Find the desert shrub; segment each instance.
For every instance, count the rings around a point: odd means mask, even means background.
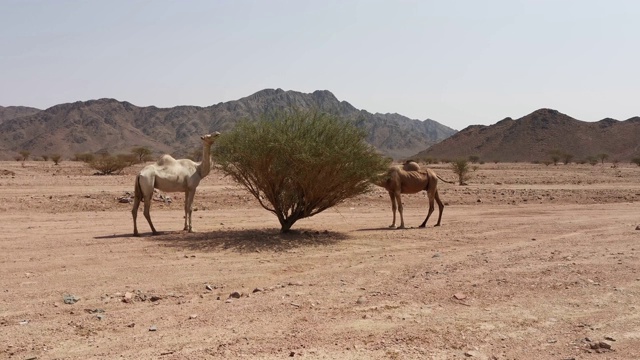
[[[152,151],[148,147],[142,146],[138,147],[135,147],[131,149],[131,153],[136,157],[138,163],[146,162],[151,160]]]
[[[637,158],[634,158],[630,161],[633,163],[637,165],[638,166],[640,166],[640,157],[635,157]]]
[[[476,155],[470,155],[472,156],[468,156],[470,157],[468,158],[470,162],[475,164],[476,163],[479,161],[480,157]]]
[[[60,163],[61,159],[61,155],[59,154],[52,154],[51,156],[51,160],[53,161],[55,165],[58,165]]]
[[[45,162],[49,160],[49,156],[47,155],[42,155],[41,157],[44,162],[45,160]]]
[[[23,151],[19,151],[21,161],[27,161],[31,153],[32,152],[25,150],[21,150]]]
[[[75,161],[79,161],[87,163],[91,163],[95,159],[95,155],[91,153],[76,153],[74,156],[73,160]]]
[[[125,168],[129,166],[129,163],[125,161],[120,157],[111,155],[105,155],[96,157],[91,161],[87,164],[92,168],[98,171],[98,175],[105,175],[118,174]]]
[[[459,185],[465,185],[470,178],[470,174],[469,174],[471,170],[467,160],[463,159],[459,159],[452,162],[451,165],[452,170],[458,177]]]
[[[604,164],[604,162],[609,156],[609,155],[605,153],[602,153],[597,155],[598,159],[600,159],[601,163]]]
[[[265,116],[258,122],[241,121],[232,131],[222,134],[213,150],[213,154],[222,171],[248,190],[258,201],[262,207],[276,215],[281,226],[281,232],[288,232],[297,220],[315,215],[338,204],[348,198],[362,194],[370,190],[371,182],[387,169],[389,162],[364,141],[364,133],[349,123],[337,117],[316,111],[291,110]]]
[[[586,160],[590,165],[595,166],[598,162],[598,158],[597,158],[594,156],[588,156]]]
[[[561,153],[563,163],[566,165],[570,163],[573,158],[573,155],[568,153],[563,153],[562,155]]]
[[[140,162],[139,157],[135,154],[119,154],[115,156],[121,161],[126,164],[126,167],[134,165]]]
[[[553,162],[550,160],[544,160],[543,163],[544,165],[548,166]]]

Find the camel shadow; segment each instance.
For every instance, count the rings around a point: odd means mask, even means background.
[[[283,234],[277,229],[257,229],[233,230],[219,230],[207,232],[195,233],[179,232],[165,233],[154,236],[144,236],[145,240],[157,242],[166,247],[194,251],[203,251],[212,252],[222,250],[230,250],[241,253],[247,253],[267,251],[276,252],[281,252],[298,248],[308,247],[331,246],[349,238],[346,234],[326,231],[298,230]]]

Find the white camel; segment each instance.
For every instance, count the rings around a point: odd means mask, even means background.
[[[174,159],[171,155],[164,154],[155,164],[145,166],[136,177],[134,201],[132,210],[134,229],[134,236],[139,236],[136,219],[140,200],[144,201],[144,215],[150,226],[153,236],[158,234],[152,223],[150,216],[150,208],[154,187],[165,192],[185,192],[185,202],[184,206],[185,216],[184,230],[193,231],[191,222],[192,206],[196,189],[202,179],[210,173],[212,162],[210,152],[211,147],[215,140],[220,135],[219,131],[201,137],[203,144],[202,162],[195,162],[189,159]]]

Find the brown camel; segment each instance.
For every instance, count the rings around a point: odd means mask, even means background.
[[[393,221],[389,228],[395,228],[396,220],[396,209],[398,209],[400,216],[400,224],[399,229],[405,228],[403,216],[403,207],[401,194],[414,194],[424,190],[426,191],[429,199],[429,210],[424,222],[418,227],[422,228],[425,227],[428,220],[434,210],[434,200],[438,203],[439,211],[439,216],[436,226],[440,226],[444,205],[440,199],[437,188],[438,179],[452,183],[439,177],[433,170],[429,169],[421,170],[419,164],[412,161],[407,161],[401,166],[392,166],[376,185],[383,187],[388,191],[392,203]]]
[[[191,220],[192,206],[196,189],[200,181],[210,173],[212,162],[210,152],[211,147],[215,140],[220,135],[219,131],[201,137],[203,144],[203,160],[197,163],[189,159],[175,159],[169,155],[163,155],[158,162],[148,165],[141,170],[135,181],[135,193],[132,211],[134,227],[134,236],[139,236],[136,219],[140,201],[144,201],[144,209],[143,213],[154,235],[158,234],[150,219],[150,207],[154,188],[167,192],[185,192],[185,202],[184,206],[185,216],[184,231],[193,232]]]

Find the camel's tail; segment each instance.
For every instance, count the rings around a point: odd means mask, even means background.
[[[437,178],[440,179],[440,180],[450,184],[455,184],[455,182],[452,182],[444,179],[438,175],[436,173]]]

